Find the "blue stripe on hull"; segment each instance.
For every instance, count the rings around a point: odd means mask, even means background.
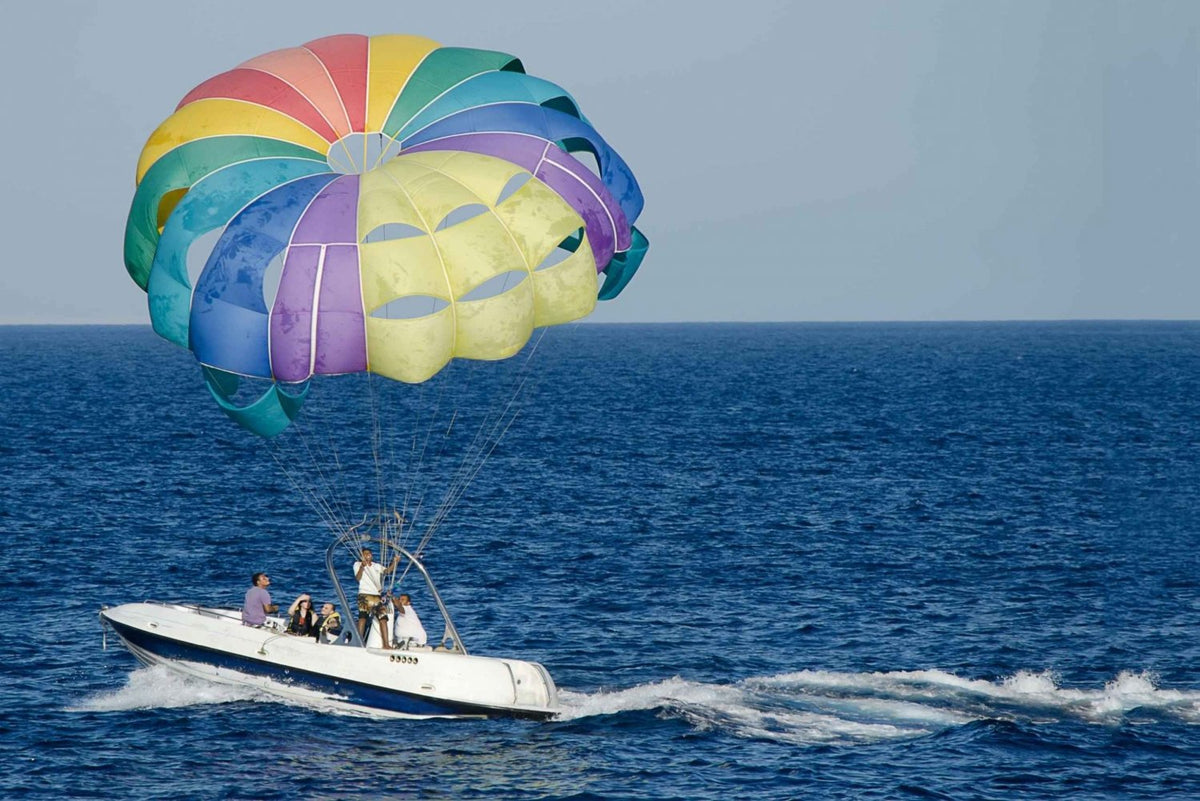
[[[494,715],[498,714],[546,719],[551,715],[491,708],[467,704],[451,704],[434,701],[397,690],[389,690],[299,669],[283,667],[272,663],[191,644],[153,634],[108,619],[122,639],[165,660],[181,660],[223,668],[326,694],[347,703],[410,715]]]

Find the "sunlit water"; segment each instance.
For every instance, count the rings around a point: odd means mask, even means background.
[[[339,384],[314,386],[303,420],[307,439],[264,448],[216,412],[189,357],[140,328],[0,328],[3,570],[14,629],[4,643],[0,794],[19,797],[254,798],[1184,798],[1200,796],[1200,674],[1197,512],[1200,508],[1200,325],[1079,323],[982,325],[577,326],[540,342],[515,422],[425,552],[471,651],[542,661],[560,683],[562,712],[554,721],[397,721],[284,703],[266,694],[187,679],[139,664],[111,638],[105,651],[95,613],[101,604],[153,599],[236,604],[253,570],[270,570],[277,601],[332,589],[322,569],[327,533],[287,477],[316,475],[321,458],[353,471],[355,437]],[[481,380],[472,379],[458,426],[479,403]],[[380,457],[393,477],[408,460],[393,447]],[[412,423],[408,407],[387,424]],[[343,485],[347,511],[360,500]]]

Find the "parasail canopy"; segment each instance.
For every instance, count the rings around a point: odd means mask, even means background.
[[[280,433],[298,413],[312,376],[366,372],[409,383],[423,383],[453,359],[500,360],[518,353],[536,328],[578,320],[625,288],[643,259],[649,243],[633,224],[642,210],[643,198],[633,172],[590,123],[564,88],[525,73],[520,61],[505,53],[445,46],[416,36],[346,34],[259,56],[198,85],[149,137],[137,165],[137,187],[126,228],[125,263],[130,275],[147,293],[154,331],[194,353],[221,408],[241,424],[265,437]],[[270,387],[252,403],[234,401],[242,378],[266,379]]]

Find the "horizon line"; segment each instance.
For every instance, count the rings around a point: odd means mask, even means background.
[[[851,325],[874,324],[942,324],[1007,323],[1131,323],[1135,322],[1160,323],[1189,323],[1200,322],[1200,318],[1174,317],[1048,317],[1009,318],[904,318],[776,320],[660,320],[600,321],[584,320],[574,321],[574,325],[616,326],[627,325]],[[58,327],[153,327],[150,322],[59,322],[0,321],[0,327],[10,328],[25,327],[53,328]]]

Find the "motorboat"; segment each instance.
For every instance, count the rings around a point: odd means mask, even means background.
[[[421,575],[445,625],[441,638],[428,645],[406,640],[383,648],[374,625],[365,641],[354,624],[357,606],[351,606],[334,567],[335,555],[363,540],[353,529],[334,540],[326,551],[326,564],[341,606],[345,634],[332,642],[288,633],[286,619],[270,616],[260,628],[243,624],[240,609],[148,601],[101,608],[99,615],[103,626],[111,629],[134,656],[146,665],[161,665],[186,676],[252,688],[290,701],[346,712],[398,718],[484,718],[497,716],[545,720],[558,713],[557,688],[547,669],[534,661],[469,654],[427,569],[418,556],[384,535],[377,539],[381,554],[396,554],[396,575]]]

